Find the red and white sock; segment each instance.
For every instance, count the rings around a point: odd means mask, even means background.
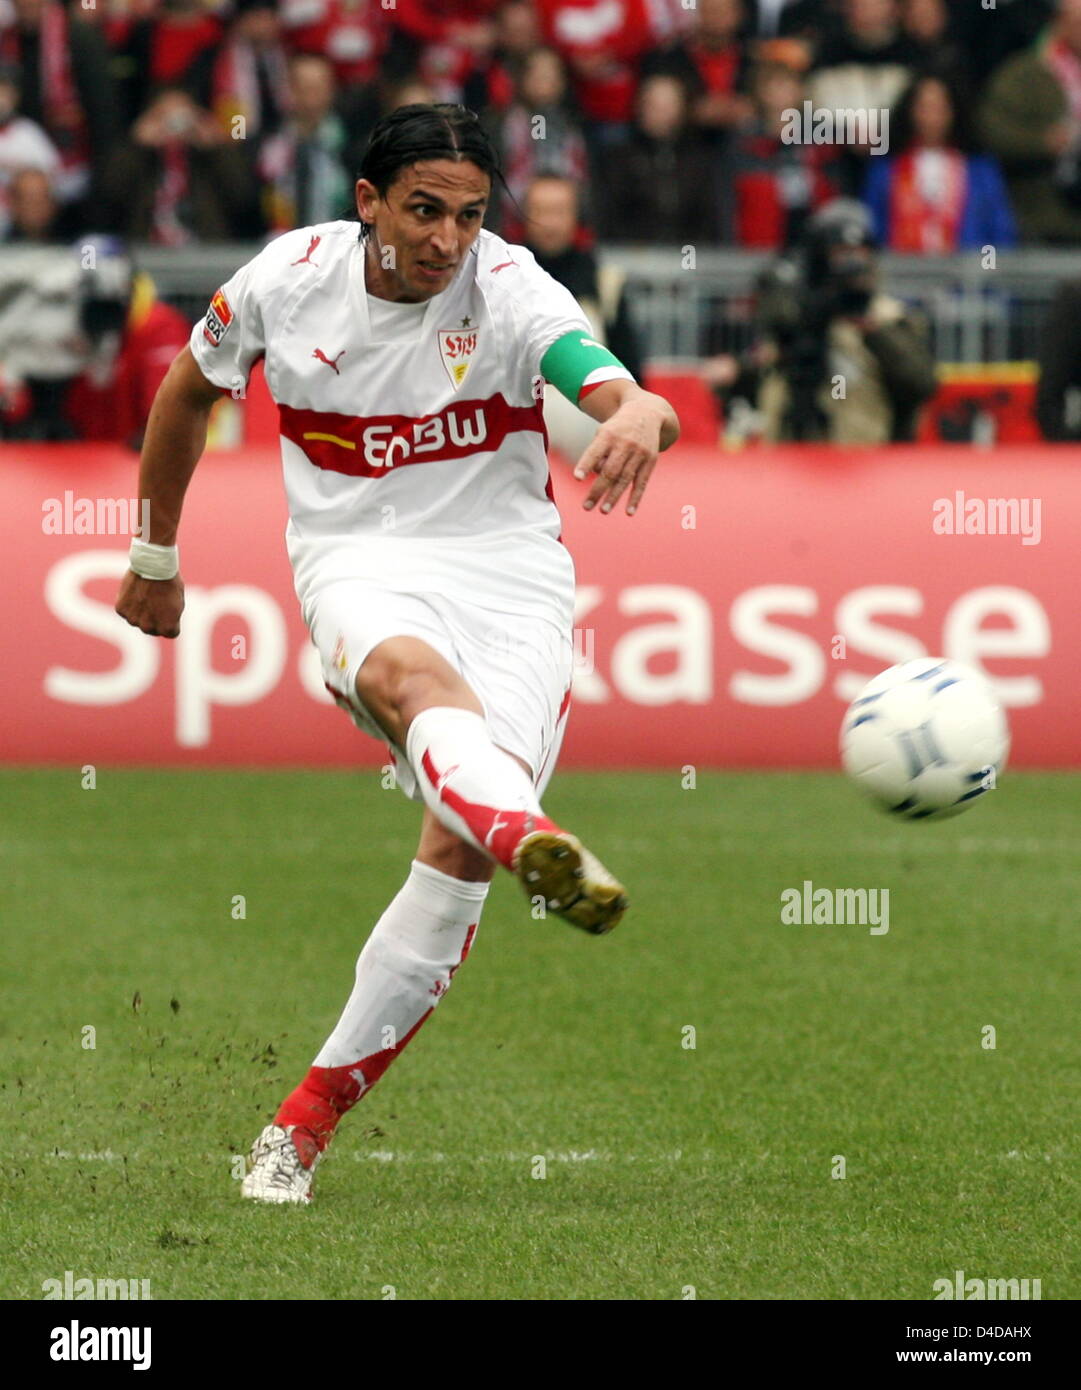
[[[405,750],[426,803],[444,826],[510,870],[513,853],[523,836],[535,830],[556,830],[560,828],[544,816],[533,784],[523,768],[509,755],[492,742],[483,717],[471,711],[453,707],[431,707],[416,716],[409,727]]]
[[[302,1159],[307,1165],[329,1141],[340,1118],[370,1089],[430,1015],[471,948],[490,884],[456,879],[414,860],[409,878],[383,914],[358,957],[353,990],[339,1020],[300,1086],[282,1103],[274,1122],[282,1127],[297,1126],[293,1138]]]

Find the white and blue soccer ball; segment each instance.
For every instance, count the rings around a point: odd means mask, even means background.
[[[1004,711],[989,681],[973,669],[950,659],[923,658],[892,666],[871,680],[850,705],[841,724],[840,743],[842,764],[848,776],[882,808],[904,819],[943,818],[958,814],[995,788],[1009,752],[1010,736]]]

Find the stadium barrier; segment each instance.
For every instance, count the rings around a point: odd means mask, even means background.
[[[984,247],[949,256],[880,255],[881,284],[887,292],[921,308],[930,325],[934,355],[937,361],[971,364],[1032,359],[1037,357],[1047,311],[1061,283],[1077,277],[1077,256],[1072,248],[1028,247],[988,256]],[[627,295],[648,359],[693,363],[706,351],[707,335],[714,340],[713,351],[741,351],[752,337],[751,299],[755,278],[773,258],[769,253],[714,247],[601,245],[601,265],[624,276]],[[195,318],[201,317],[213,292],[261,248],[256,244],[216,244],[183,248],[139,246],[134,249],[140,267],[152,275],[161,295]],[[4,257],[21,254],[15,246]]]
[[[1044,446],[987,451],[943,446],[854,451],[775,449],[730,455],[682,444],[661,458],[637,517],[582,511],[585,490],[555,455],[552,480],[578,574],[575,695],[562,763],[579,767],[835,766],[838,724],[845,706],[868,677],[889,664],[928,652],[982,666],[994,679],[1011,715],[1014,766],[1081,765],[1081,628],[1079,624],[1081,477],[1076,449]],[[8,445],[0,449],[7,502],[0,517],[3,623],[9,638],[0,760],[24,763],[382,765],[384,749],[358,733],[329,700],[295,600],[282,535],[286,515],[277,449],[259,448],[204,457],[189,493],[180,539],[187,600],[182,636],[174,643],[148,638],[112,612],[135,512],[136,460],[120,448]]]

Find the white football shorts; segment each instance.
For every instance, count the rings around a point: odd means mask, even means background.
[[[424,800],[404,751],[392,744],[356,695],[356,674],[371,651],[383,640],[400,634],[419,638],[438,651],[469,685],[481,702],[490,736],[496,745],[527,762],[539,795],[543,794],[556,764],[568,717],[573,666],[573,631],[546,617],[502,613],[441,592],[399,592],[367,578],[337,578],[309,595],[304,606],[313,640],[321,657],[324,681],[340,707],[348,711],[357,727],[388,746],[400,789],[412,800]]]

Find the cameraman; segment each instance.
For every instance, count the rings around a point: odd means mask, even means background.
[[[838,198],[811,217],[799,246],[775,262],[757,281],[756,342],[741,358],[724,355],[706,360],[702,375],[721,397],[729,416],[741,418],[754,421],[749,431],[770,442],[824,442],[847,445],[901,442],[914,439],[919,407],[934,394],[938,382],[923,318],[878,289],[876,260],[869,216],[862,203]]]

